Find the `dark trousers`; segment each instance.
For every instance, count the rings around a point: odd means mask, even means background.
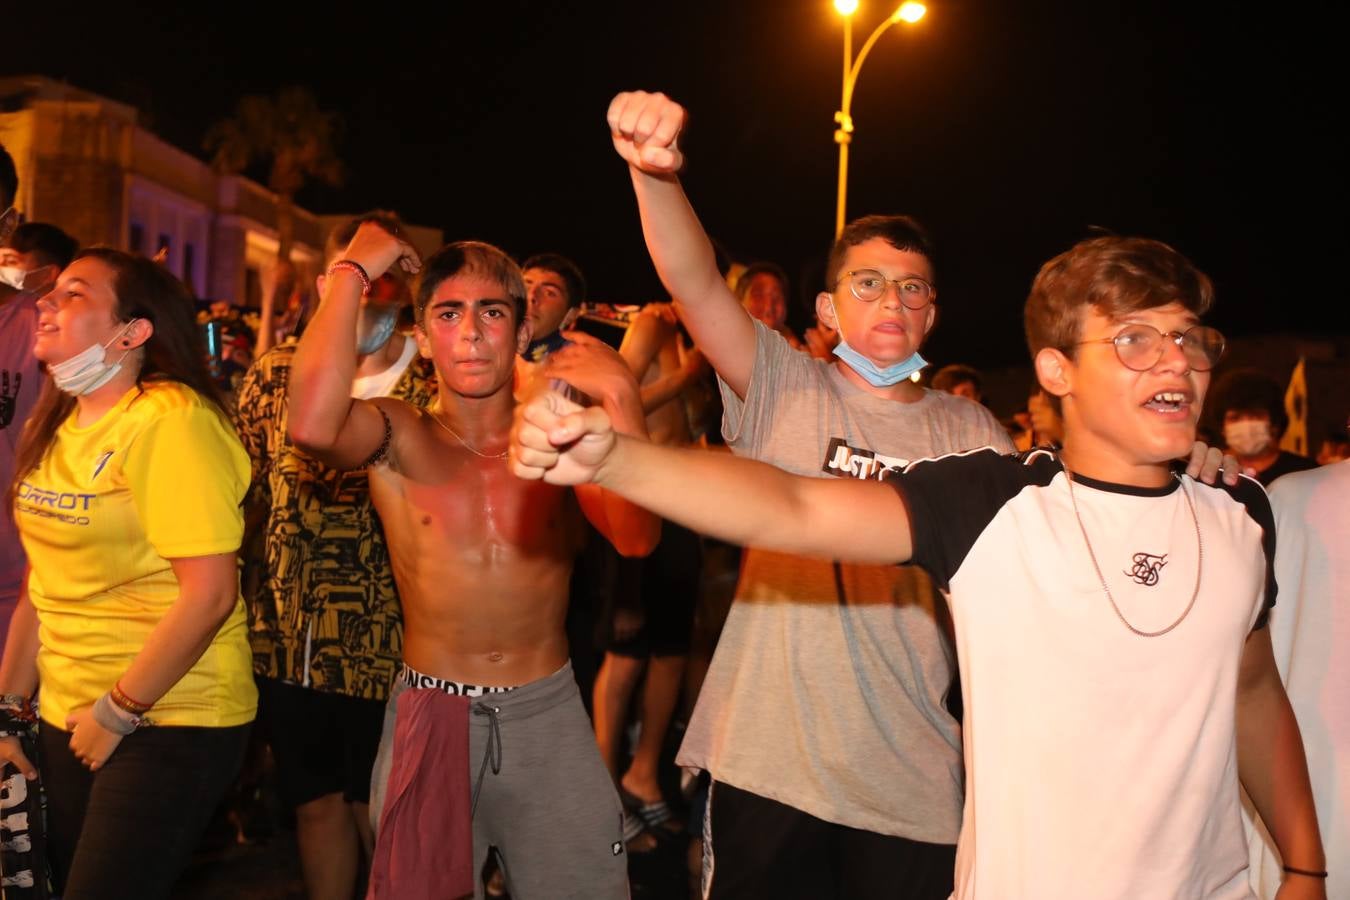
[[[220,728],[150,726],[125,737],[99,772],[89,772],[69,750],[70,733],[43,722],[39,728],[40,773],[48,798],[48,853],[58,891],[64,886],[63,900],[167,899],[176,879],[189,860],[218,803],[240,769],[250,725]]]
[[[864,831],[824,821],[794,808],[723,783],[713,783],[705,838],[704,876],[708,900],[831,900],[946,900],[953,889],[955,845],[929,843]]]

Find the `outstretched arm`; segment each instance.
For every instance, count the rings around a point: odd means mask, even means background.
[[[718,270],[713,249],[675,174],[684,164],[677,140],[687,118],[683,108],[663,95],[635,92],[619,94],[611,103],[607,116],[615,149],[629,165],[648,249],[657,271],[695,343],[722,378],[743,399],[753,368],[756,340],[753,322],[726,284]]]
[[[542,376],[564,381],[580,392],[598,401],[618,432],[646,439],[647,433],[635,378],[619,354],[602,341],[581,332],[566,332],[566,337],[573,342],[552,354],[544,366]],[[646,556],[654,549],[660,537],[660,520],[656,515],[612,492],[592,484],[576,486],[577,499],[586,517],[623,556]]]
[[[345,469],[361,466],[380,447],[386,436],[385,420],[373,402],[355,400],[349,395],[357,364],[356,337],[357,322],[364,286],[357,272],[339,268],[326,277],[321,303],[298,345],[290,372],[288,430],[293,442],[331,467]],[[421,266],[413,249],[372,221],[361,224],[343,256],[361,266],[372,282],[396,264],[413,273]]]
[[[518,408],[511,444],[512,468],[519,477],[559,484],[597,484],[693,530],[734,543],[799,554],[878,564],[905,562],[912,554],[908,513],[895,490],[876,482],[794,476],[765,464],[721,454],[659,446],[616,434],[604,409],[582,408],[551,391]]]

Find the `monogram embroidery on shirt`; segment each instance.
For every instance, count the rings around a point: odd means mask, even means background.
[[[1123,572],[1132,578],[1137,584],[1150,587],[1156,585],[1159,581],[1161,569],[1167,564],[1167,554],[1157,555],[1142,552],[1134,554],[1132,561],[1132,568]]]

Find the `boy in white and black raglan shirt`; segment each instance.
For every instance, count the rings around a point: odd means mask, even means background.
[[[955,622],[965,704],[967,788],[954,885],[957,898],[1248,898],[1247,861],[1238,803],[1239,777],[1276,840],[1287,872],[1280,898],[1324,898],[1325,863],[1298,728],[1274,663],[1264,611],[1276,600],[1270,566],[1275,537],[1268,501],[1254,481],[1212,489],[1174,471],[1172,462],[1191,447],[1210,371],[1223,349],[1222,336],[1198,323],[1213,299],[1209,280],[1177,252],[1152,240],[1106,237],[1083,242],[1042,267],[1026,305],[1026,326],[1040,384],[1062,404],[1065,432],[1063,451],[1005,457],[986,449],[912,464],[885,483],[796,477],[757,463],[713,455],[682,454],[614,436],[602,412],[579,409],[555,394],[538,398],[520,414],[512,446],[516,474],[560,483],[595,482],[686,526],[737,543],[867,562],[913,561],[947,588]]]
[[[832,562],[753,546],[746,551],[733,602],[676,762],[709,771],[713,780],[703,832],[705,891],[708,900],[940,900],[950,894],[964,788],[960,720],[948,710],[957,667],[945,602],[929,576],[918,568]],[[836,355],[824,361],[793,349],[783,337],[753,319],[721,280],[710,243],[675,175],[684,109],[663,95],[619,94],[609,108],[615,148],[629,165],[651,257],[685,325],[717,373],[725,410],[723,433],[732,452],[817,478],[879,480],[917,459],[983,446],[1013,451],[1006,432],[984,406],[912,383],[909,376],[925,365],[918,352],[937,316],[932,243],[918,223],[905,216],[868,216],[850,223],[834,241],[815,313],[842,337]],[[623,132],[623,120],[646,124],[647,140]]]

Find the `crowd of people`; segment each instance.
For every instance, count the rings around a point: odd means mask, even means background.
[[[1004,423],[984,406],[982,373],[958,362],[927,375],[922,345],[936,323],[939,281],[930,234],[910,216],[866,216],[847,225],[831,248],[811,327],[798,338],[787,325],[789,279],[775,263],[725,266],[681,187],[683,108],[659,93],[618,95],[607,113],[615,151],[627,163],[648,249],[671,302],[647,304],[613,341],[582,328],[587,282],[579,265],[553,252],[516,260],[490,244],[460,239],[421,259],[395,213],[372,210],[331,233],[307,319],[250,324],[227,302],[200,315],[187,288],[154,260],[80,243],[52,224],[24,223],[0,238],[0,456],[11,514],[1,517],[0,751],[6,795],[3,884],[26,897],[168,897],[244,761],[265,752],[281,800],[294,817],[300,869],[309,898],[628,898],[631,860],[681,846],[703,898],[1327,897],[1348,885],[1347,795],[1335,778],[1346,724],[1337,666],[1350,638],[1335,605],[1349,600],[1350,476],[1333,434],[1324,464],[1279,449],[1287,423],[1280,386],[1260,370],[1230,369],[1210,384],[1226,340],[1203,320],[1216,301],[1209,279],[1175,249],[1147,238],[1092,237],[1043,264],[1025,303],[1025,331],[1037,378],[1020,419]],[[717,547],[741,547],[730,604],[707,603],[707,559]],[[14,168],[0,151],[0,210],[16,195]]]

